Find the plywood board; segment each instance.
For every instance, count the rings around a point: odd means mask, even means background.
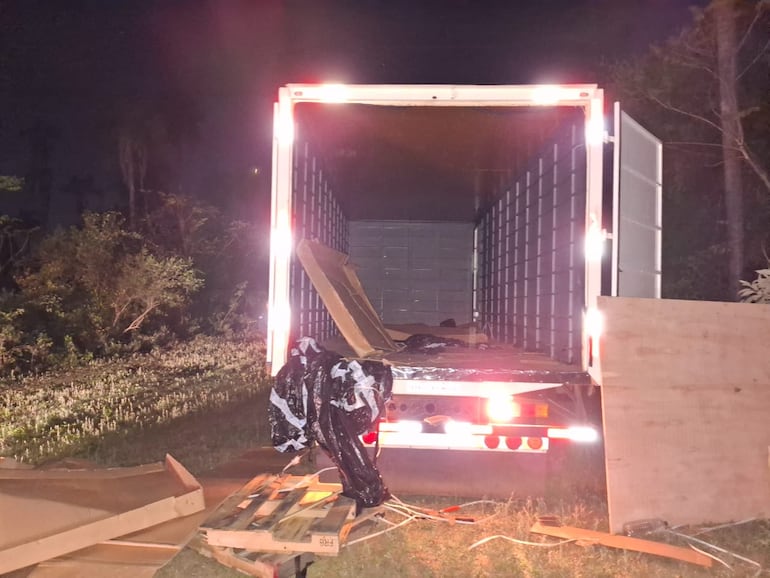
[[[162,468],[141,466],[133,469],[134,475],[118,475],[114,472],[97,472],[90,470],[49,470],[41,474],[41,470],[6,470],[0,478],[0,563],[0,573],[18,569],[173,519],[204,510],[203,490],[189,473],[170,455]],[[29,473],[28,479],[19,476]]]
[[[359,356],[367,356],[379,351],[393,351],[397,349],[369,300],[353,268],[349,265],[347,256],[315,241],[304,239],[298,243],[296,250],[297,256],[340,331],[346,340]]]
[[[605,332],[601,343],[602,395],[610,528],[619,533],[626,522],[659,517],[672,525],[709,523],[770,516],[770,469],[767,458],[770,445],[770,311],[769,305],[601,297],[598,305],[605,317]]]
[[[242,486],[243,480],[211,479],[201,479],[206,507],[202,511],[153,526],[114,540],[105,541],[84,549],[39,563],[29,574],[29,578],[71,578],[89,576],[104,576],[133,578],[152,577],[163,566],[171,561],[196,533],[199,526],[225,499]]]

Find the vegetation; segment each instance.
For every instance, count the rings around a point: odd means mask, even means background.
[[[270,381],[265,373],[264,347],[260,338],[225,339],[202,336],[169,349],[91,362],[68,369],[5,381],[0,389],[0,455],[35,464],[67,457],[83,458],[110,465],[131,465],[159,460],[168,451],[195,472],[210,466],[213,461],[225,459],[234,451],[266,441],[267,422],[266,401]],[[224,425],[227,435],[219,435]]]
[[[770,304],[770,268],[756,270],[757,278],[750,282],[741,280],[742,288],[739,293],[739,295],[742,301],[750,303],[759,303]]]
[[[615,66],[613,73],[615,93],[634,116],[664,141],[664,236],[663,265],[664,293],[665,297],[722,300],[736,300],[739,280],[762,263],[762,247],[767,243],[770,226],[770,169],[766,161],[770,147],[770,108],[767,101],[770,36],[770,3],[716,0],[704,9],[694,11],[693,23],[663,45],[651,47],[641,58]]]

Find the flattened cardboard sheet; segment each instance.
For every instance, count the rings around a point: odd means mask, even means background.
[[[304,239],[297,244],[296,253],[299,260],[343,336],[359,357],[365,357],[380,351],[390,352],[398,350],[368,298],[352,266],[348,262],[348,256],[315,241]]]

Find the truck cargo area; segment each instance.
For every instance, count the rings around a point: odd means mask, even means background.
[[[423,369],[443,365],[465,380],[495,372],[510,381],[587,383],[589,379],[581,366],[581,334],[586,282],[583,241],[586,224],[586,112],[582,106],[396,106],[373,104],[300,102],[294,108],[290,227],[295,241],[311,238],[347,256],[378,318],[387,326],[408,324],[474,326],[495,344],[494,352],[469,349],[426,358],[390,353],[389,360],[417,378],[432,379]],[[290,267],[291,336],[311,335],[323,343],[339,335],[338,328],[305,271],[294,258]]]

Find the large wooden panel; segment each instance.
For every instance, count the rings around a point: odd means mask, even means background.
[[[358,356],[366,356],[379,351],[393,351],[397,349],[367,297],[355,272],[349,264],[347,255],[338,252],[316,241],[302,239],[296,249],[297,256],[343,336]]]
[[[603,409],[609,509],[611,531],[618,532],[626,522],[648,518],[660,518],[674,525],[732,521],[750,517],[770,515],[770,470],[768,460],[770,442],[770,305],[601,297],[598,304],[605,317],[605,332],[601,352]]]

